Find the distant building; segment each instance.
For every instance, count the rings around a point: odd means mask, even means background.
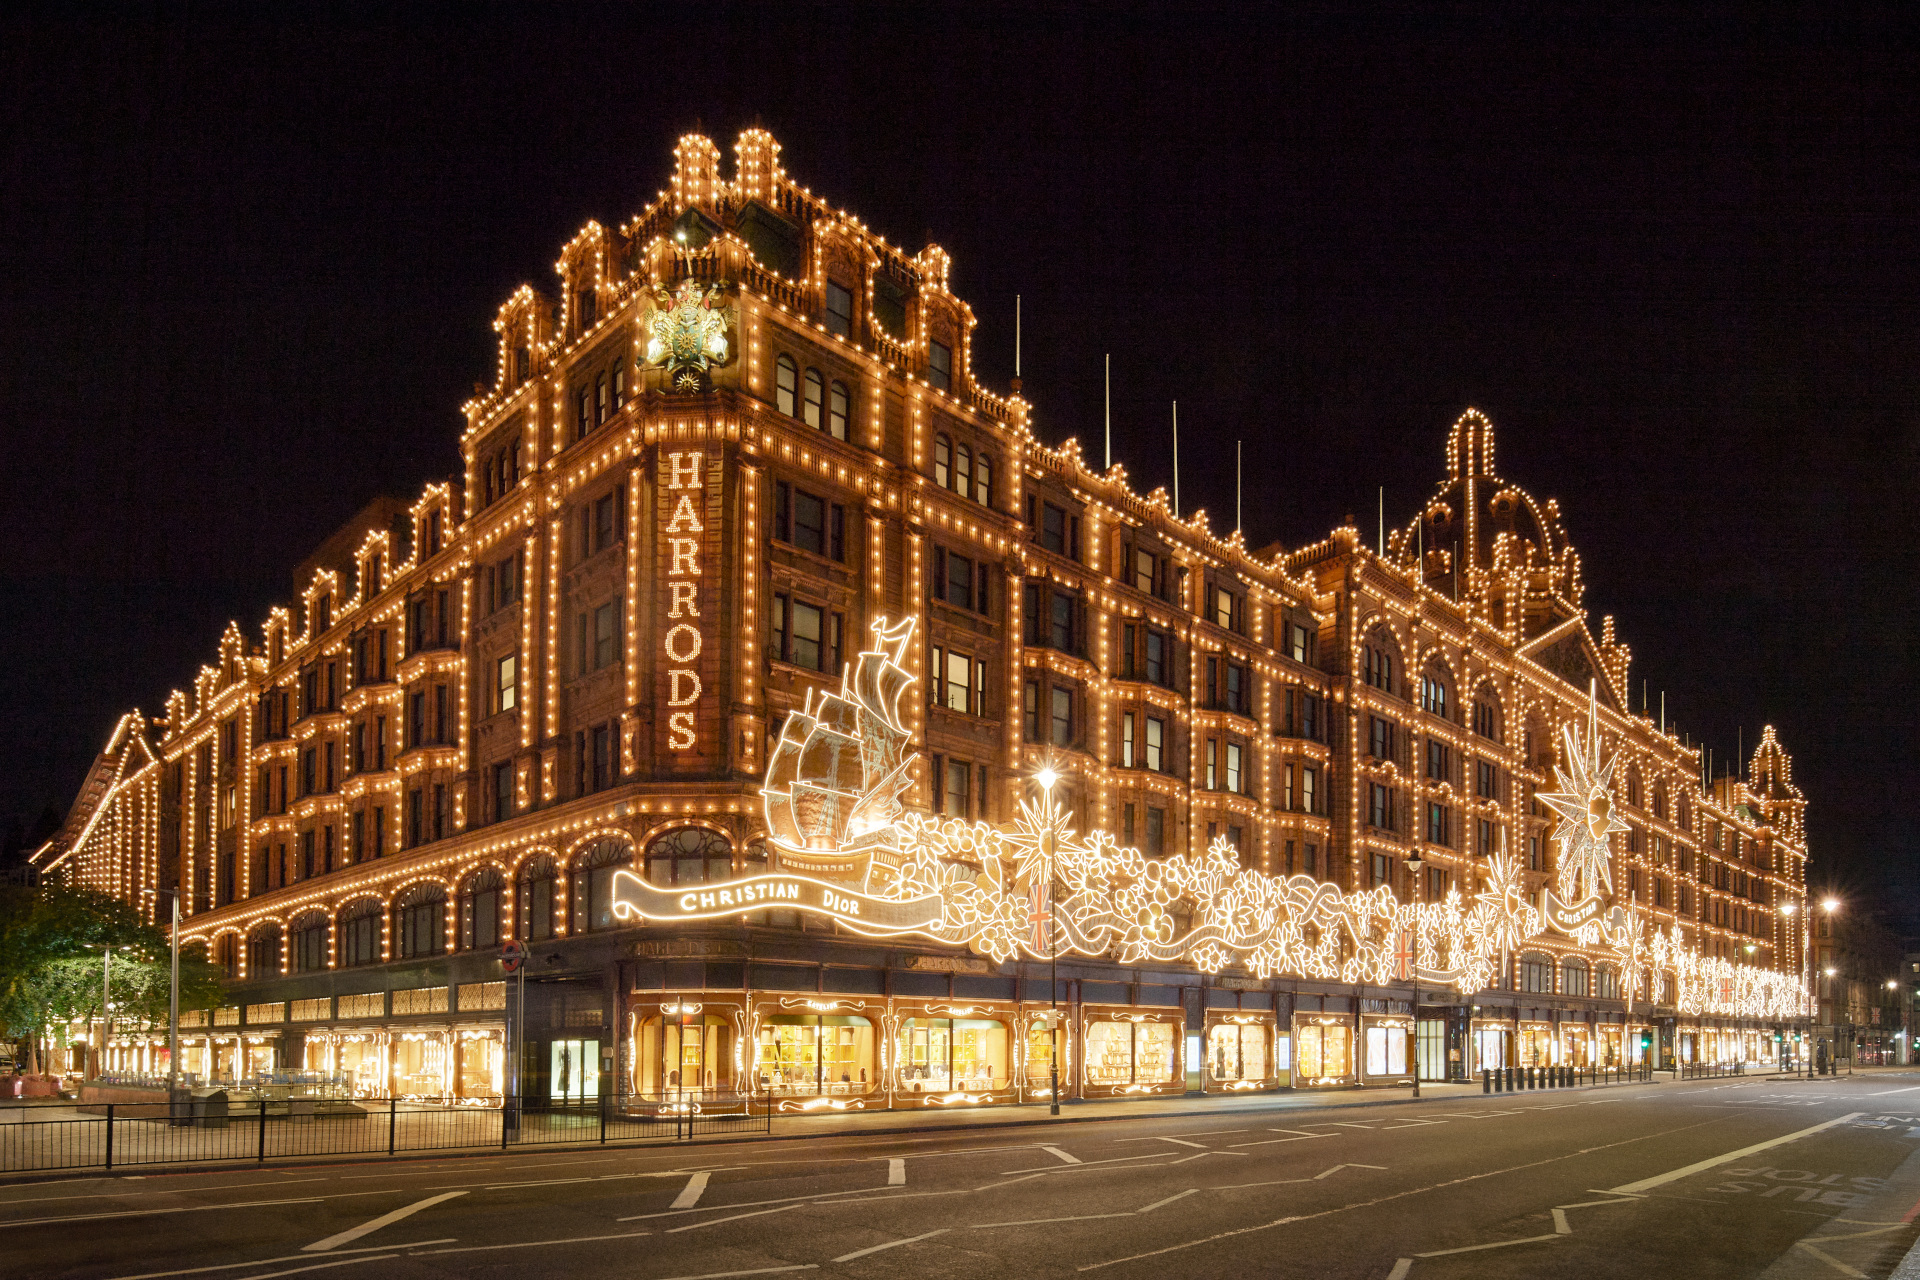
[[[708,138],[681,139],[670,189],[618,230],[590,223],[562,251],[553,295],[523,286],[499,310],[495,381],[466,405],[459,474],[408,502],[369,507],[310,559],[295,598],[252,637],[230,625],[211,664],[154,719],[128,712],[36,865],[161,913],[159,892],[181,885],[188,930],[232,976],[232,1005],[188,1032],[187,1067],[226,1078],[291,1067],[342,1078],[359,1094],[497,1100],[510,1083],[501,942],[522,938],[529,953],[521,1087],[531,1098],[614,1092],[645,1109],[687,1090],[769,1090],[793,1105],[952,1105],[1042,1097],[1057,1036],[1045,1016],[1057,995],[1068,1096],[1405,1081],[1501,1067],[1640,1060],[1769,1059],[1804,962],[1805,804],[1770,728],[1739,778],[1703,779],[1702,758],[1631,701],[1627,646],[1588,623],[1580,564],[1557,510],[1497,475],[1492,424],[1469,410],[1448,436],[1446,475],[1422,509],[1375,546],[1349,526],[1306,548],[1252,550],[1231,533],[1033,436],[1026,401],[982,387],[971,363],[972,316],[937,245],[910,256],[788,177],[769,134],[740,137],[731,178]],[[1277,934],[1269,971],[1208,953],[1140,963],[1065,955],[1056,990],[1035,946],[1009,960],[920,937],[863,938],[843,917],[774,906],[683,924],[621,920],[611,909],[619,869],[692,902],[739,878],[800,870],[834,880],[848,819],[828,792],[795,783],[796,844],[772,846],[759,789],[784,727],[834,689],[883,619],[908,619],[905,813],[1009,829],[1048,762],[1073,822],[1160,861],[1225,844],[1245,869],[1357,895],[1382,887],[1401,903],[1499,900],[1495,863],[1518,864],[1506,913],[1588,894],[1590,926],[1524,937],[1474,992],[1388,968],[1394,937]],[[1605,770],[1584,796],[1600,860],[1577,874],[1559,861],[1556,769],[1596,727]],[[1666,936],[1649,979],[1599,934],[1638,911]],[[121,1067],[156,1065],[154,1038],[135,1033],[117,1051]],[[1182,899],[1163,912],[1168,938],[1192,926]],[[1039,888],[1018,909],[1055,928]]]

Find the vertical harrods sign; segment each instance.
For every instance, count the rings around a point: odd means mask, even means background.
[[[721,699],[721,648],[716,639],[723,574],[720,453],[712,448],[677,448],[661,445],[655,464],[657,530],[656,545],[655,706],[656,758],[669,767],[693,767],[724,746]]]

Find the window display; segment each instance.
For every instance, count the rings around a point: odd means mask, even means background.
[[[374,1042],[374,1032],[344,1034],[335,1048],[334,1070],[348,1079],[354,1098],[386,1097],[387,1089],[384,1056],[385,1046]]]
[[[1519,1032],[1518,1059],[1517,1065],[1524,1067],[1537,1067],[1553,1065],[1556,1060],[1552,1026],[1548,1024],[1524,1024]]]
[[[1029,1023],[1026,1039],[1025,1086],[1029,1094],[1051,1096],[1052,1080],[1056,1048],[1061,1095],[1067,1095],[1071,1078],[1070,1059],[1072,1041],[1064,1019],[1059,1026],[1050,1026],[1047,1022],[1036,1019]]]
[[[448,1094],[449,1065],[445,1032],[399,1032],[393,1043],[393,1084],[397,1096],[404,1099],[437,1099]]]
[[[1177,1027],[1171,1022],[1136,1022],[1129,1020],[1089,1022],[1086,1033],[1087,1084],[1094,1086],[1125,1086],[1135,1084],[1155,1084],[1168,1081],[1178,1058],[1176,1050]]]
[[[1501,1070],[1510,1065],[1507,1051],[1509,1032],[1505,1028],[1497,1026],[1477,1025],[1473,1032],[1474,1058],[1473,1069],[1476,1073],[1485,1070]]]
[[[456,1045],[457,1058],[455,1080],[457,1098],[462,1102],[496,1104],[501,1100],[503,1089],[503,1046],[498,1034],[493,1032],[463,1031]]]
[[[1345,1082],[1353,1075],[1353,1029],[1348,1023],[1329,1019],[1325,1021],[1308,1021],[1297,1025],[1295,1034],[1298,1065],[1295,1072],[1297,1084],[1329,1084]]]
[[[1006,1024],[990,1019],[905,1018],[901,1020],[896,1049],[900,1089],[908,1092],[991,1091],[1011,1086],[1010,1039]]]
[[[1267,1046],[1269,1027],[1263,1023],[1241,1023],[1223,1022],[1212,1027],[1208,1034],[1208,1065],[1210,1080],[1220,1083],[1263,1080],[1267,1078]]]
[[[1405,1023],[1372,1023],[1365,1027],[1365,1061],[1366,1075],[1374,1077],[1395,1077],[1408,1075],[1408,1029]]]
[[[765,1016],[756,1034],[755,1069],[759,1088],[773,1093],[797,1096],[821,1095],[834,1096],[861,1095],[870,1092],[877,1084],[875,1037],[871,1022],[865,1017],[845,1015],[782,1014]]]
[[[730,1092],[734,1089],[733,1055],[734,1031],[728,1019],[720,1014],[710,1013],[695,1017],[650,1017],[639,1019],[633,1058],[634,1091],[647,1098],[696,1092],[707,1093]]]
[[[598,1096],[600,1089],[600,1042],[596,1039],[559,1039],[551,1042],[549,1049],[549,1096],[553,1101],[579,1103]]]

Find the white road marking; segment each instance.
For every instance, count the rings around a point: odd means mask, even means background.
[[[0,1209],[20,1204],[39,1202],[94,1198],[111,1198],[119,1200],[135,1196],[172,1196],[229,1189],[256,1189],[259,1185],[256,1181],[244,1184],[220,1184],[209,1187],[196,1186],[137,1191],[118,1191],[107,1193],[89,1193],[73,1195],[0,1200]],[[323,1177],[288,1179],[280,1185],[288,1185],[292,1183],[330,1180]]]
[[[846,1262],[878,1252],[914,1243],[947,1232],[950,1228],[940,1228],[917,1236],[893,1241],[859,1250],[835,1257],[831,1261],[838,1263]]]
[[[1840,1261],[1824,1251],[1803,1240],[1798,1242],[1798,1246],[1832,1266],[1843,1274],[1861,1280],[1870,1280],[1867,1274]]]
[[[1144,1214],[1179,1200],[1197,1193],[1199,1188],[1191,1188],[1134,1211],[1139,1214]]]
[[[1494,1242],[1445,1250],[1416,1253],[1415,1258],[1426,1258],[1439,1257],[1552,1240],[1559,1238],[1558,1232],[1544,1235],[1513,1240]]]
[[[1163,1158],[1174,1153],[1157,1151],[1130,1156],[1093,1161],[1074,1160],[1070,1166],[1053,1166],[1037,1170],[1027,1169],[1003,1171],[1003,1176],[1036,1173],[1049,1174],[1086,1169],[1091,1169],[1116,1163],[1158,1159]]]
[[[1405,1280],[1414,1259],[1403,1257],[1396,1260],[1394,1266],[1387,1275],[1386,1280]]]
[[[464,1191],[451,1191],[427,1198],[379,1216],[353,1228],[340,1232],[304,1247],[302,1252],[325,1252],[344,1245],[429,1207],[468,1194]]]
[[[1189,1141],[1182,1138],[1167,1136],[1151,1136],[1147,1137],[1121,1139],[1116,1141],[1122,1142],[1159,1141],[1172,1142],[1177,1144],[1202,1150],[1208,1149],[1202,1144]]]
[[[1133,1212],[1129,1212],[1059,1217],[977,1224],[972,1224],[972,1229],[988,1229],[1021,1225],[1032,1225],[1087,1220],[1105,1219],[1126,1216],[1135,1216]]]
[[[1066,1164],[1079,1164],[1084,1163],[1080,1159],[1056,1146],[1042,1144],[1040,1149],[1048,1152]]]
[[[1656,1138],[1667,1137],[1716,1122],[1703,1120],[1670,1130],[1641,1135],[1516,1165],[1430,1184],[1310,1213],[1284,1216],[1267,1222],[1215,1232],[1208,1236],[1181,1242],[1137,1254],[1079,1266],[1076,1271],[1086,1272],[1181,1251],[1252,1233],[1359,1209],[1364,1209],[1437,1190],[1471,1183]]]
[[[407,1256],[429,1256],[446,1254],[549,1246],[581,1242],[592,1242],[640,1237],[651,1235],[652,1231],[638,1231],[634,1232],[533,1241],[527,1241],[443,1249],[425,1250]],[[427,1241],[420,1244],[443,1243],[438,1241]]]
[[[1238,1151],[1212,1151],[1204,1149],[1192,1155],[1171,1161],[1168,1167],[1181,1164],[1208,1156],[1245,1156],[1250,1153]]]
[[[1855,1112],[1802,1130],[1701,1161],[1667,1173],[1621,1185],[1609,1190],[1619,1194],[1639,1194],[1665,1184],[1802,1138],[1857,1118],[1866,1113]]]
[[[1565,1210],[1559,1207],[1553,1207],[1551,1212],[1555,1225],[1555,1232],[1562,1235],[1571,1234],[1572,1230],[1566,1216]]]
[[[1290,1134],[1295,1135],[1290,1137],[1244,1142],[1230,1145],[1236,1147],[1241,1147],[1257,1145],[1267,1145],[1316,1138],[1330,1138],[1338,1135],[1312,1133],[1300,1130],[1284,1129],[1270,1129],[1271,1132]]]
[[[667,1229],[666,1233],[671,1234],[693,1229],[697,1229],[732,1221],[786,1211],[800,1207],[798,1203],[718,1218]]]
[[[800,1264],[795,1265],[711,1273],[665,1278],[663,1280],[724,1280],[729,1277],[749,1276],[818,1269],[818,1264]]]
[[[688,1209],[697,1205],[707,1187],[710,1174],[707,1170],[692,1174],[688,1182],[670,1206],[671,1209]]]
[[[214,1205],[178,1206],[152,1209],[0,1221],[0,1227],[10,1227],[158,1215],[197,1211],[207,1211],[287,1204],[318,1203],[329,1197],[305,1197],[301,1198],[226,1203]],[[357,1194],[387,1194],[382,1191]]]
[[[273,1280],[277,1277],[282,1277],[320,1269],[377,1261],[390,1260],[401,1255],[389,1252],[350,1258],[336,1258],[303,1266],[273,1272],[259,1273],[248,1280]]]
[[[288,1261],[307,1261],[307,1254],[292,1254],[244,1262],[220,1264],[119,1277],[113,1280],[161,1280],[166,1277],[194,1275],[210,1272],[250,1268]],[[383,1246],[366,1246],[338,1251],[340,1255],[364,1253],[386,1253],[431,1244],[450,1243],[455,1237],[406,1244]]]
[[[1030,1173],[1022,1177],[1012,1178],[1005,1182],[984,1184],[973,1189],[976,1191],[982,1191],[994,1188],[1007,1186],[1045,1176],[1048,1171],[1043,1170],[1038,1172]]]
[[[1920,1086],[1910,1086],[1897,1089],[1872,1093],[1866,1096],[1882,1096],[1920,1090]]]
[[[905,1160],[901,1158],[891,1158],[888,1162],[888,1186],[906,1185],[906,1169]]]
[[[1351,1167],[1364,1168],[1385,1171],[1387,1167],[1364,1164],[1347,1163],[1334,1166],[1314,1176],[1313,1180],[1321,1180],[1342,1169]]]
[[[1230,1134],[1247,1132],[1246,1128],[1225,1130],[1198,1131],[1174,1135],[1157,1135],[1131,1138],[1117,1139],[1116,1142],[1132,1142],[1161,1140],[1176,1141],[1183,1138],[1204,1137],[1214,1137]]]

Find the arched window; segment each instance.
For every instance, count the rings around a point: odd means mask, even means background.
[[[551,857],[543,856],[529,860],[521,869],[518,883],[516,917],[516,937],[530,941],[547,939],[553,937],[555,887],[557,876],[556,865]]]
[[[291,956],[292,970],[297,973],[313,972],[326,969],[328,956],[328,923],[325,915],[318,912],[309,912],[296,918],[291,927],[292,937]]]
[[[500,940],[500,901],[504,882],[498,869],[487,866],[469,877],[462,889],[460,899],[459,947],[463,950],[485,949],[497,946]]]
[[[982,452],[976,457],[973,500],[985,505],[991,505],[992,460],[989,454]]]
[[[951,443],[945,435],[938,435],[934,445],[934,477],[937,485],[943,488],[949,487],[951,474]]]
[[[798,385],[798,367],[791,357],[781,354],[776,361],[776,406],[780,412],[792,416],[797,415]]]
[[[280,926],[273,924],[259,929],[249,939],[247,945],[247,969],[249,978],[280,974],[282,964],[282,932]]]
[[[1449,681],[1444,668],[1436,663],[1426,668],[1421,681],[1421,708],[1428,713],[1443,718],[1449,718],[1452,704]]]
[[[613,928],[619,924],[612,911],[612,878],[618,868],[632,865],[631,847],[623,840],[603,839],[593,843],[576,856],[570,879],[569,900],[572,933],[576,934]]]
[[[1584,959],[1569,957],[1562,963],[1562,995],[1585,997],[1588,993],[1589,967]]]
[[[446,890],[444,886],[433,883],[423,883],[414,886],[404,892],[396,903],[394,913],[395,934],[398,940],[397,953],[398,958],[414,958],[440,954],[444,951]]]
[[[953,491],[964,497],[971,495],[972,479],[972,453],[970,447],[965,444],[958,444],[955,449],[953,472],[954,476]]]
[[[1655,785],[1652,798],[1652,809],[1656,817],[1664,819],[1667,813],[1666,792],[1665,782],[1660,782]]]
[[[1620,970],[1610,965],[1599,965],[1595,971],[1595,996],[1602,999],[1617,1000],[1621,998]]]
[[[725,836],[707,829],[690,827],[670,831],[655,839],[647,848],[647,880],[657,886],[701,884],[729,879],[731,868],[731,846]]]
[[[1630,766],[1628,772],[1626,780],[1626,801],[1629,806],[1636,808],[1641,807],[1642,799],[1642,780],[1637,766]]]
[[[239,944],[239,935],[230,933],[221,937],[216,941],[214,949],[214,963],[221,968],[225,977],[232,979],[238,976]]]
[[[830,385],[828,403],[828,433],[835,439],[848,440],[849,398],[846,386],[841,382],[836,380]]]
[[[1395,691],[1394,674],[1397,646],[1384,627],[1376,627],[1368,635],[1363,645],[1362,662],[1364,683],[1391,694]]]
[[[367,898],[350,904],[338,913],[339,965],[344,968],[376,963],[380,960],[382,908],[378,900]]]
[[[823,428],[824,379],[817,369],[808,368],[805,373],[805,383],[803,409],[803,419],[808,426],[817,430]]]
[[[742,855],[742,875],[748,877],[766,874],[769,868],[767,844],[762,840],[757,839],[748,844]]]

